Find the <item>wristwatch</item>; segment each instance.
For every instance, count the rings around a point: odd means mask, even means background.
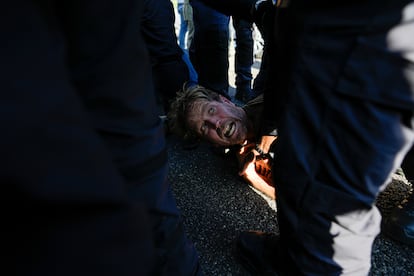
[[[255,144],[255,150],[258,152],[261,159],[268,159],[266,158],[273,160],[274,158],[274,152],[268,151],[270,152],[266,153],[260,148],[259,144]]]

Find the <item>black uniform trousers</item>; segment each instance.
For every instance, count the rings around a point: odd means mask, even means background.
[[[414,28],[413,1],[384,1],[379,5],[377,1],[292,1],[288,11],[289,15],[280,27],[290,33],[281,44],[287,43],[292,45],[283,53],[290,58],[280,58],[276,66],[276,73],[287,71],[285,79],[283,72],[276,77],[275,89],[283,92],[286,104],[281,116],[274,168],[281,242],[281,252],[293,265],[299,275],[367,275],[370,269],[372,244],[380,229],[381,216],[374,204],[378,194],[389,181],[391,175],[399,166],[414,140],[413,121],[414,99],[414,38],[411,34]]]

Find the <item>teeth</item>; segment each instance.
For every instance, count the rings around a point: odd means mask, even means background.
[[[229,123],[231,124],[227,124],[225,129],[224,134],[227,137],[229,137],[234,133],[235,129],[235,124],[233,123]]]

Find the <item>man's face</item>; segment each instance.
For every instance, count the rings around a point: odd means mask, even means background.
[[[226,98],[220,95],[221,101],[215,101],[197,100],[193,103],[192,107],[188,113],[188,124],[192,131],[193,131],[202,138],[215,144],[220,145],[230,145],[241,144],[246,140],[247,134],[247,117],[245,112],[242,108],[237,106]]]

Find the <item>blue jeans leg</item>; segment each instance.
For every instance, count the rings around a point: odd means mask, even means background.
[[[179,45],[183,50],[186,49],[187,49],[186,41],[186,37],[188,26],[187,21],[184,20],[184,16],[183,9],[184,4],[180,3],[177,5],[177,9],[180,17],[180,23],[179,34],[178,39]]]

